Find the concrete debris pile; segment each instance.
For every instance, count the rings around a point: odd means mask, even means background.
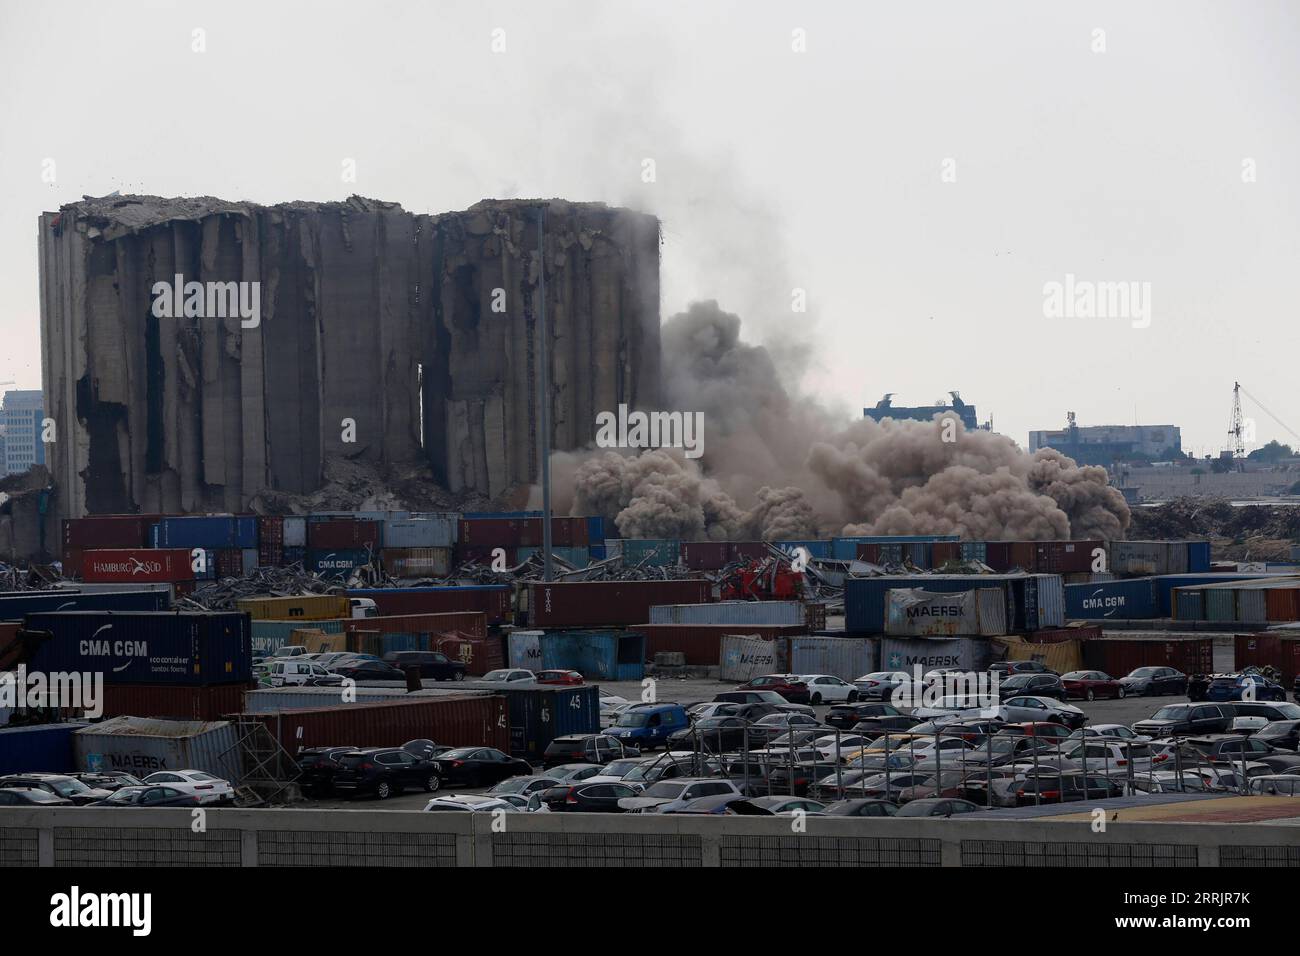
[[[1300,542],[1300,506],[1259,504],[1237,507],[1225,499],[1181,498],[1161,505],[1134,509],[1129,537],[1135,540],[1154,540],[1210,538],[1216,555],[1233,560],[1290,560],[1291,544]]]
[[[262,567],[242,576],[225,577],[196,588],[191,595],[176,598],[175,604],[180,607],[211,610],[235,610],[240,600],[262,597],[283,597],[308,594],[325,594],[338,593],[343,590],[343,582],[336,578],[326,578],[304,569],[300,563],[283,567]]]

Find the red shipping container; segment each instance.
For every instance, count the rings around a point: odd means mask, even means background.
[[[22,622],[16,621],[12,622],[0,622],[0,671],[15,668],[25,657],[22,646],[17,640],[17,633],[23,626]]]
[[[1027,639],[1032,643],[1046,644],[1063,642],[1071,640],[1100,640],[1102,636],[1102,629],[1100,625],[1087,625],[1089,626],[1039,630],[1029,635]]]
[[[516,547],[523,544],[521,523],[520,519],[480,518],[478,519],[463,519],[459,522],[458,545],[465,547]]]
[[[940,569],[946,563],[950,561],[959,561],[961,557],[961,542],[932,542],[931,547],[931,568]]]
[[[858,543],[856,547],[856,560],[877,564],[881,563],[881,545],[878,543]]]
[[[1106,638],[1084,642],[1082,648],[1085,668],[1101,670],[1116,678],[1123,677],[1138,667],[1151,666],[1167,666],[1175,668],[1186,674],[1209,673],[1213,668],[1213,639],[1170,636],[1166,637],[1128,638]]]
[[[721,641],[724,636],[738,634],[757,635],[767,640],[783,636],[796,636],[808,634],[808,627],[803,625],[722,625],[637,624],[628,628],[628,632],[646,635],[646,660],[653,660],[656,652],[682,652],[685,656],[685,663],[694,666],[716,666],[720,664]]]
[[[457,544],[455,548],[455,559],[457,563],[475,562],[490,566],[496,559],[496,551],[502,551],[506,568],[514,567],[519,563],[517,555],[517,548],[513,546],[465,546]]]
[[[760,560],[771,556],[771,552],[766,544],[760,541],[751,542],[730,542],[729,547],[729,560],[734,561],[743,561]]]
[[[470,611],[480,611],[485,613],[489,626],[507,622],[511,615],[511,589],[507,587],[426,588],[362,589],[347,592],[349,597],[373,599],[381,615],[437,614]]]
[[[218,578],[242,576],[242,553],[240,549],[220,549],[215,552],[215,573]]]
[[[87,582],[175,582],[195,579],[190,549],[137,549],[114,549],[88,550],[84,552],[81,570],[83,580]]]
[[[346,518],[317,521],[309,521],[307,525],[307,535],[308,547],[339,550],[364,549],[378,550],[381,542],[381,524],[376,521]]]
[[[413,739],[426,738],[448,746],[488,746],[509,752],[509,732],[508,703],[503,696],[439,694],[405,700],[374,703],[358,703],[322,708],[289,710],[241,715],[240,719],[262,722],[290,755],[304,748],[345,745],[367,747],[399,746]]]
[[[364,631],[374,631],[384,633],[439,633],[460,632],[475,638],[483,638],[487,635],[486,614],[477,611],[394,615],[352,619],[345,622],[344,627],[345,632]]]
[[[682,542],[680,552],[682,563],[688,568],[694,570],[717,570],[726,566],[731,560],[729,543],[723,542],[701,541],[703,542]]]
[[[1300,589],[1292,588],[1270,588],[1265,590],[1267,620],[1271,622],[1291,622],[1300,620]]]
[[[134,685],[105,684],[103,688],[103,717],[130,716],[182,720],[197,720],[210,721],[241,712],[244,706],[244,693],[257,685],[237,683],[196,687],[148,684]]]
[[[134,515],[107,515],[68,519],[63,519],[63,548],[102,549],[147,547],[149,543],[149,528],[163,518],[162,514],[138,514]]]
[[[1104,543],[1099,540],[1079,540],[1077,541],[1061,541],[1037,542],[1034,546],[1035,552],[1032,567],[1026,569],[1041,573],[1052,573],[1059,574],[1092,572],[1093,550],[1104,549]]]
[[[64,547],[62,555],[62,565],[64,577],[79,579],[84,559],[84,549]]]
[[[503,638],[490,636],[484,639],[476,639],[463,635],[447,635],[433,640],[433,648],[445,654],[452,659],[462,661],[467,664],[467,673],[472,676],[482,676],[490,671],[507,667]]]
[[[532,582],[528,584],[528,610],[530,627],[570,627],[630,625],[648,620],[650,606],[662,604],[686,604],[707,603],[713,600],[710,581],[696,579],[679,580],[546,583]]]
[[[1248,666],[1264,667],[1273,666],[1285,672],[1286,663],[1282,639],[1279,633],[1238,634],[1235,638],[1234,657],[1235,667],[1239,670]]]

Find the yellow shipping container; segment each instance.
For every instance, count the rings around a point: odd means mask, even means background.
[[[346,618],[351,616],[349,600],[345,595],[299,595],[288,597],[274,597],[247,599],[237,602],[238,610],[250,613],[252,620],[288,620],[292,619],[315,620]]]
[[[347,633],[326,633],[318,629],[303,628],[292,630],[289,641],[289,645],[301,645],[307,648],[308,653],[318,653],[343,652],[347,650],[348,637]]]

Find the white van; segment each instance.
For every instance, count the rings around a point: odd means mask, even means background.
[[[341,684],[343,679],[340,675],[330,673],[323,667],[310,661],[291,659],[277,659],[270,662],[266,682],[271,686],[276,687],[296,685],[305,686],[336,686]]]

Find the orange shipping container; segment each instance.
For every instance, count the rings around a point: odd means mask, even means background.
[[[1267,620],[1271,622],[1288,622],[1300,620],[1300,589],[1292,588],[1270,588],[1265,590]]]

